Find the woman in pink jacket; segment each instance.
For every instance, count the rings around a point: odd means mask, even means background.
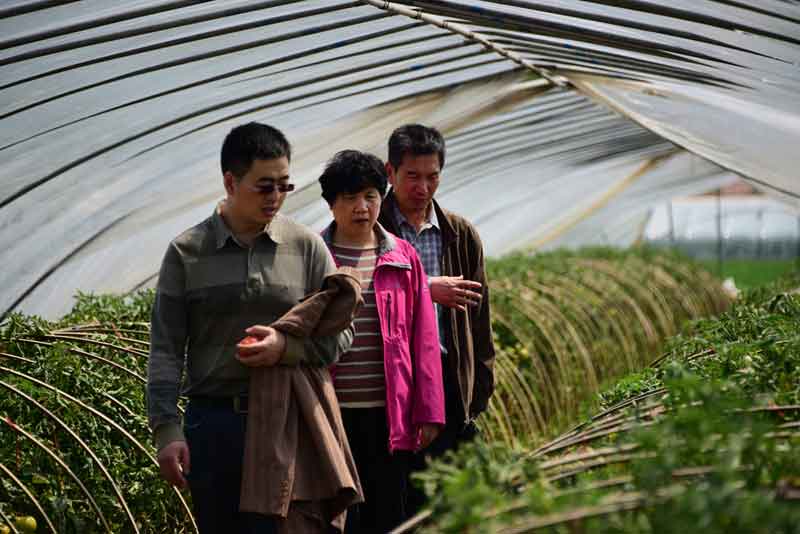
[[[330,206],[335,221],[322,233],[337,264],[355,267],[361,275],[365,304],[354,321],[355,337],[351,349],[340,358],[334,369],[334,385],[341,408],[344,425],[364,490],[365,502],[349,510],[346,532],[387,532],[407,518],[406,504],[412,455],[422,450],[436,437],[445,421],[441,358],[436,318],[423,267],[412,245],[388,232],[376,221],[387,186],[387,175],[381,160],[370,154],[349,150],[334,155],[319,179],[323,196]]]

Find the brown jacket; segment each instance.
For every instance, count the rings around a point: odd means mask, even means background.
[[[456,380],[461,401],[459,418],[462,423],[484,411],[494,390],[494,379],[493,366],[495,354],[491,328],[488,287],[486,278],[482,243],[474,226],[463,218],[442,208],[434,199],[433,204],[440,225],[442,241],[441,273],[446,276],[459,276],[482,283],[483,297],[480,306],[470,307],[466,313],[455,309],[444,308],[445,347],[447,351],[448,372],[444,373],[445,379]],[[391,191],[384,201],[378,221],[390,232],[400,236],[399,227],[393,217],[395,198]],[[448,423],[455,423],[448,412]]]
[[[328,369],[305,366],[278,366],[253,369],[250,380],[249,404],[240,507],[241,511],[282,516],[281,532],[328,532],[331,526],[343,531],[345,508],[363,500],[359,479],[343,426],[340,411]],[[345,266],[334,274],[327,276],[322,289],[306,298],[271,325],[274,329],[299,337],[333,335],[348,328],[362,303],[360,280]]]

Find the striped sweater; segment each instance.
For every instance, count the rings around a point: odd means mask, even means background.
[[[373,275],[377,259],[377,248],[358,249],[333,244],[331,250],[339,265],[352,267],[358,270],[362,281],[362,294],[365,303],[354,320],[355,336],[350,350],[342,355],[337,365],[334,385],[340,405],[344,408],[364,408],[385,406],[385,380],[382,339],[373,283]]]

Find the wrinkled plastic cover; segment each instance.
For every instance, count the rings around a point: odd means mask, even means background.
[[[14,308],[55,317],[69,308],[74,291],[125,291],[153,284],[166,243],[179,232],[207,217],[223,193],[217,157],[221,140],[232,126],[252,119],[283,128],[294,144],[293,175],[300,188],[286,203],[285,212],[318,229],[331,218],[314,185],[322,165],[338,149],[359,148],[384,156],[386,137],[396,125],[416,121],[440,127],[448,139],[448,162],[437,198],[476,223],[490,255],[515,249],[591,243],[628,244],[647,209],[671,196],[706,190],[739,174],[795,203],[800,189],[791,157],[798,140],[800,9],[796,3],[765,0],[751,7],[742,2],[630,2],[624,9],[611,2],[555,1],[521,2],[404,2],[400,3],[453,21],[570,83],[563,89],[547,88],[532,71],[454,31],[358,2],[334,0],[275,1],[132,1],[88,0],[80,2],[5,1],[0,8],[0,314]]]

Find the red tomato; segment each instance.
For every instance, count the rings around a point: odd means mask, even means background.
[[[241,356],[241,348],[245,346],[254,344],[262,340],[260,338],[252,335],[248,335],[240,341],[237,345],[237,351]]]
[[[238,345],[244,346],[245,345],[250,345],[256,343],[260,341],[260,338],[256,337],[257,336],[248,335],[239,342]]]

